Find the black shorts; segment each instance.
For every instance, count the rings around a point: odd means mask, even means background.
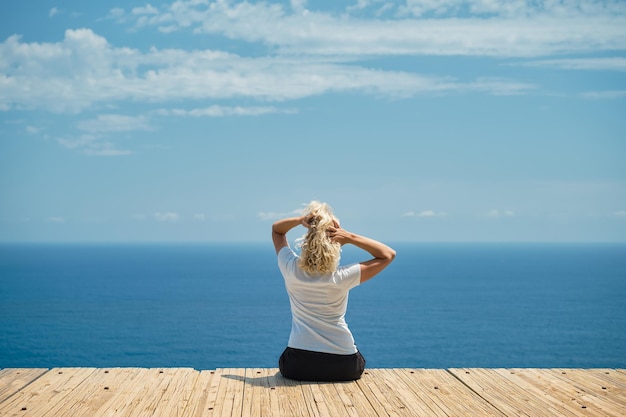
[[[348,355],[343,355],[310,351],[287,347],[280,357],[279,362],[279,368],[282,375],[286,378],[301,381],[327,382],[346,381],[350,381],[359,379],[364,371],[366,362],[360,352]]]

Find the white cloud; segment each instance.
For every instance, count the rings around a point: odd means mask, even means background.
[[[621,210],[620,211],[616,211],[612,214],[615,216],[620,217],[626,217],[626,210]]]
[[[545,16],[566,17],[586,15],[600,15],[625,14],[625,7],[620,1],[612,0],[604,1],[582,0],[550,1],[516,0],[406,0],[406,5],[399,7],[400,13],[409,13],[416,16],[429,15],[440,17],[462,16],[465,14],[489,17],[528,17]]]
[[[136,7],[131,10],[131,13],[135,15],[158,15],[159,13],[158,9],[151,5],[152,4],[147,4],[146,6],[142,7]]]
[[[130,116],[115,114],[102,114],[104,115],[99,115],[94,119],[84,120],[77,123],[77,128],[94,134],[108,132],[119,132],[143,130],[153,130],[145,116]]]
[[[206,215],[203,213],[198,213],[194,214],[193,218],[198,221],[205,221],[206,219]]]
[[[514,217],[515,215],[514,211],[508,210],[504,210],[492,209],[485,215],[488,217],[493,218],[510,217]]]
[[[107,40],[88,29],[67,30],[63,41],[55,43],[25,43],[17,36],[12,36],[0,45],[0,108],[43,109],[59,112],[78,112],[97,105],[110,104],[126,100],[149,103],[177,100],[196,100],[238,98],[279,101],[292,100],[328,93],[340,92],[372,94],[393,97],[408,97],[420,94],[437,94],[455,92],[478,92],[490,94],[514,94],[530,90],[532,85],[498,79],[479,78],[474,81],[462,82],[450,77],[425,76],[407,72],[372,69],[352,64],[334,63],[325,58],[271,56],[256,58],[247,58],[224,52],[207,50],[151,49],[145,53],[135,49],[111,47]],[[121,116],[108,115],[91,122],[79,124],[86,132],[149,129],[144,121]],[[242,113],[256,109],[239,107],[230,111]],[[257,107],[256,111],[268,111],[269,107]],[[221,107],[213,107],[211,111],[216,113]],[[106,125],[108,121],[114,121],[110,128]]]
[[[96,156],[122,156],[132,154],[132,151],[119,149],[112,143],[102,140],[102,135],[96,134],[82,134],[77,136],[57,138],[56,141],[62,146],[68,149],[78,151],[87,155]]]
[[[89,147],[97,140],[98,140],[98,136],[94,135],[87,134],[83,134],[76,137],[72,137],[58,138],[57,142],[63,146],[69,149],[75,149],[80,148],[78,149]]]
[[[626,58],[622,57],[607,57],[603,58],[589,58],[567,59],[561,59],[541,60],[515,63],[508,65],[513,65],[531,67],[554,68],[568,70],[593,70],[616,71],[626,71]]]
[[[157,211],[154,215],[154,219],[160,222],[176,222],[179,220],[179,216],[177,213],[173,212],[166,212],[162,213]]]
[[[600,99],[598,100],[607,99],[618,99],[626,97],[626,90],[610,90],[606,91],[596,91],[583,93],[582,96],[583,98],[592,99]]]
[[[59,13],[59,11],[56,7],[52,7],[49,11],[49,17],[53,17]]]
[[[98,156],[122,156],[131,155],[133,152],[129,150],[119,149],[113,144],[109,142],[104,142],[102,143],[95,144],[82,150],[83,153],[87,155]]]
[[[31,125],[27,126],[26,125],[25,131],[30,134],[36,134],[40,132],[41,130],[40,128],[33,126],[29,126]]]
[[[293,12],[298,12],[300,13],[306,10],[307,0],[290,0],[291,8],[295,11]]]
[[[403,214],[404,217],[446,217],[448,213],[444,212],[436,212],[432,210],[422,210],[424,211],[417,212],[413,211],[409,211]]]
[[[256,214],[260,219],[264,221],[271,220],[277,220],[282,218],[298,216],[302,215],[303,209],[296,209],[289,212],[260,212]]]
[[[205,108],[198,108],[189,110],[183,109],[161,109],[156,111],[157,114],[164,116],[177,116],[200,117],[214,117],[237,116],[255,116],[275,113],[292,114],[297,113],[297,109],[283,109],[272,106],[243,107],[239,106],[224,106],[215,105]]]
[[[349,15],[307,10],[304,14],[297,7],[292,10],[275,3],[222,1],[212,2],[179,0],[173,3],[163,13],[140,16],[137,25],[177,26],[181,29],[190,29],[197,33],[216,34],[231,38],[252,42],[260,42],[277,48],[281,53],[336,55],[441,55],[538,56],[556,53],[588,52],[622,49],[626,40],[626,34],[622,29],[625,24],[626,6],[617,1],[599,5],[590,1],[550,2],[535,2],[431,0],[410,0],[398,12],[406,15],[395,19],[356,18]],[[352,10],[358,11],[367,6],[367,2],[359,2]]]
[[[113,19],[119,21],[121,21],[125,15],[125,10],[122,8],[113,8],[109,10],[109,15],[108,13],[107,19]]]

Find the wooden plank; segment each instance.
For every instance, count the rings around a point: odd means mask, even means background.
[[[65,401],[64,409],[62,409],[63,415],[75,415],[96,416],[99,410],[106,407],[112,401],[116,394],[116,389],[125,382],[132,383],[132,376],[139,371],[135,368],[113,368],[111,369],[98,369],[80,384],[76,386],[72,393]]]
[[[156,402],[152,417],[173,417],[182,416],[186,407],[199,374],[196,370],[188,368],[177,368],[163,391],[160,400]]]
[[[62,402],[59,402],[56,407],[52,407],[47,414],[56,416],[73,415],[86,415],[90,407],[103,401],[103,395],[107,393],[103,388],[106,384],[108,373],[101,369],[96,369],[90,375],[72,388]]]
[[[431,409],[422,398],[425,395],[416,391],[414,385],[409,383],[405,379],[397,369],[381,369],[379,370],[374,370],[374,376],[379,379],[386,380],[390,388],[394,389],[400,397],[406,408],[417,415],[422,415],[445,416],[437,407]]]
[[[16,393],[49,370],[46,368],[8,368],[0,370],[0,403]]]
[[[220,380],[213,413],[208,415],[218,417],[223,417],[240,416],[243,408],[243,393],[245,374],[245,369],[240,369],[230,368],[228,369],[219,369]]]
[[[275,368],[223,369],[212,371],[198,371],[187,368],[146,369],[142,368],[57,368],[50,370],[0,370],[0,392],[9,393],[0,404],[0,416],[49,417],[55,416],[126,417],[148,416],[157,417],[253,417],[336,417],[376,417],[425,415],[438,417],[459,416],[618,416],[626,416],[626,375],[623,370],[599,369],[470,369],[435,370],[431,369],[369,369],[359,381],[342,383],[307,383],[285,379]]]
[[[420,416],[419,412],[415,410],[417,407],[410,403],[411,399],[407,397],[407,387],[403,384],[398,383],[395,377],[389,373],[387,369],[369,369],[357,383],[361,388],[365,394],[376,407],[391,417],[402,416]]]
[[[546,374],[533,369],[497,369],[499,370],[492,370],[502,376],[505,381],[525,387],[525,389],[534,394],[536,398],[541,398],[547,403],[550,409],[558,411],[560,415],[575,416],[603,416],[595,410],[586,407],[584,403],[581,403],[580,393],[565,384],[553,385],[554,380],[550,382],[551,378],[546,378]]]
[[[210,371],[212,375],[207,388],[207,395],[206,402],[204,407],[199,414],[196,414],[200,417],[210,417],[214,415],[216,406],[220,398],[218,397],[223,394],[220,390],[220,386],[223,381],[222,375],[222,369],[218,369],[214,371]],[[225,389],[224,392],[225,395]]]
[[[541,375],[543,370],[525,369],[495,369],[491,370],[475,369],[471,373],[482,374],[488,379],[502,385],[501,395],[506,395],[506,391],[512,392],[507,402],[520,406],[524,403],[523,412],[534,414],[545,413],[549,415],[574,417],[579,416],[592,416],[601,415],[596,410],[588,408],[580,402],[580,398],[572,397],[572,391],[564,386],[554,386]],[[526,403],[518,401],[519,396],[523,396]],[[494,403],[499,400],[493,398]]]
[[[555,369],[552,371],[559,372],[564,372],[568,373],[573,372],[578,372],[583,375],[587,378],[595,378],[593,379],[604,381],[610,385],[614,386],[620,389],[620,394],[622,390],[626,390],[626,374],[622,373],[621,370],[605,369],[571,369]]]
[[[361,390],[372,406],[381,417],[392,417],[398,414],[394,412],[390,413],[387,409],[392,407],[384,402],[384,394],[379,389],[373,379],[374,377],[371,372],[373,370],[369,369],[365,371],[360,379],[356,381],[358,387]]]
[[[551,369],[547,371],[556,377],[566,381],[577,389],[595,396],[613,404],[623,409],[626,409],[626,385],[620,382],[605,376],[610,375],[610,371],[598,370],[574,369]]]
[[[458,369],[449,369],[450,373],[456,377],[490,404],[508,416],[551,417],[562,415],[554,410],[551,404],[542,399],[543,394],[532,393],[525,387],[510,383],[492,372],[487,372],[483,369],[475,368],[460,368]]]
[[[269,372],[267,379],[268,389],[269,387],[268,396],[269,406],[270,412],[270,416],[280,416],[280,395],[278,387],[281,382],[282,375],[276,369],[276,372]]]
[[[301,382],[294,381],[283,377],[279,372],[273,378],[274,389],[276,393],[277,401],[277,416],[293,416],[304,417],[311,416],[311,412],[308,408]]]
[[[270,393],[269,378],[271,373],[276,373],[273,369],[256,368],[246,369],[244,384],[244,397],[242,413],[242,417],[271,417]]]
[[[317,383],[312,383],[308,382],[306,383],[302,383],[302,391],[308,411],[307,416],[316,417],[327,417],[331,416],[331,411],[330,411],[323,395],[317,386]]]
[[[42,417],[48,415],[55,410],[72,391],[76,385],[80,384],[86,377],[96,370],[92,368],[54,368],[47,372],[20,391],[16,393],[0,404],[0,415],[4,417],[15,416],[35,416]]]
[[[128,415],[150,415],[154,414],[164,396],[171,381],[178,372],[178,368],[167,368],[163,369],[151,369],[142,382],[142,389],[138,391],[132,402],[125,409]]]
[[[211,390],[212,381],[217,378],[215,375],[215,371],[209,370],[203,370],[198,372],[198,375],[193,386],[192,392],[188,400],[182,415],[192,417],[201,417],[206,412],[213,412],[209,408],[209,397]]]
[[[130,385],[123,395],[119,395],[115,400],[114,408],[109,409],[109,411],[114,411],[116,415],[128,416],[143,415],[150,415],[154,414],[169,385],[179,370],[178,368],[153,368],[144,370],[135,376],[134,383]]]
[[[441,417],[445,417],[451,415],[449,411],[450,407],[446,405],[449,389],[442,384],[439,375],[430,373],[424,369],[405,369],[401,370],[396,370],[398,377],[404,380],[407,384],[415,393],[419,397],[422,404],[423,414]],[[462,410],[461,416],[464,412]]]
[[[384,415],[377,412],[372,405],[364,392],[360,388],[357,382],[343,383],[338,383],[334,385],[340,398],[347,410],[347,415],[351,415],[361,417],[381,417]]]
[[[474,416],[488,416],[501,417],[505,415],[494,407],[448,372],[444,370],[420,369],[396,369],[396,373],[405,380],[428,409],[427,414],[439,416],[459,416],[463,415]]]
[[[144,368],[114,368],[102,370],[110,379],[103,381],[102,390],[102,398],[98,399],[93,403],[87,405],[89,411],[81,415],[89,415],[92,417],[101,417],[115,415],[122,415],[123,410],[127,407],[128,403],[134,399],[142,388],[145,378],[152,370]]]
[[[543,369],[526,369],[520,372],[507,372],[504,370],[497,371],[514,382],[518,378],[523,379],[526,383],[535,387],[543,392],[547,396],[553,398],[555,402],[560,402],[564,410],[569,410],[575,415],[586,415],[602,417],[608,415],[616,415],[618,411],[614,404],[604,401],[600,398],[579,389],[573,385],[571,381],[559,377],[550,371]]]

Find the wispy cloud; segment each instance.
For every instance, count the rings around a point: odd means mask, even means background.
[[[104,139],[103,135],[88,133],[90,134],[83,134],[58,138],[55,141],[65,148],[77,151],[92,156],[122,156],[132,154],[132,151],[128,150],[119,149],[112,143]]]
[[[264,221],[271,220],[276,220],[287,217],[298,216],[302,215],[303,209],[297,209],[287,212],[261,212],[257,213],[257,217]]]
[[[626,35],[622,29],[626,8],[621,2],[570,1],[566,2],[516,2],[487,0],[471,1],[436,1],[410,0],[395,9],[395,18],[382,20],[372,15],[361,17],[363,10],[375,2],[362,1],[342,13],[306,10],[303,2],[296,2],[296,7],[284,7],[277,3],[223,1],[213,2],[179,0],[159,10],[152,8],[144,13],[133,13],[135,27],[154,26],[172,31],[173,27],[192,31],[198,34],[215,34],[251,42],[259,42],[276,48],[281,53],[336,55],[422,55],[540,56],[556,53],[585,52],[623,48]],[[117,19],[126,22],[129,16],[123,14]],[[362,13],[358,17],[352,16],[350,12]]]
[[[493,209],[486,213],[486,217],[493,218],[512,217],[516,216],[515,215],[514,211],[510,210],[503,210]]]
[[[177,222],[180,218],[179,214],[175,212],[157,212],[153,215],[154,219],[160,222]]]
[[[124,156],[131,155],[133,152],[130,150],[117,148],[113,143],[107,142],[103,142],[101,143],[97,143],[83,149],[82,148],[82,153],[93,156]]]
[[[77,129],[91,133],[98,133],[121,132],[141,130],[153,130],[145,116],[131,116],[116,114],[103,114],[96,117],[97,118],[80,121],[77,124]]]
[[[581,97],[588,99],[598,99],[596,100],[615,99],[626,98],[626,90],[611,90],[607,91],[595,91],[583,93]]]
[[[48,16],[51,18],[58,14],[59,12],[58,8],[54,7],[52,7],[49,11]]]
[[[487,18],[500,17],[512,18],[545,16],[566,17],[575,17],[587,14],[591,16],[617,14],[624,14],[626,9],[620,1],[611,0],[607,1],[574,0],[564,1],[535,1],[523,0],[519,1],[503,0],[407,0],[405,4],[398,6],[401,13],[410,14],[417,16],[429,15],[440,18],[467,15],[475,15]]]
[[[224,106],[215,105],[205,108],[197,108],[189,110],[183,109],[160,109],[155,112],[156,114],[164,116],[202,117],[216,117],[239,116],[254,116],[270,114],[292,114],[297,113],[297,110],[292,108],[286,109],[279,108],[272,106],[255,106],[251,107],[233,106]]]
[[[404,213],[403,216],[406,217],[423,217],[427,218],[432,217],[446,217],[448,214],[445,212],[438,212],[431,210],[424,210],[419,212],[413,211],[409,211]]]
[[[42,109],[58,112],[79,112],[94,106],[130,100],[143,103],[166,102],[172,100],[196,100],[246,98],[277,101],[293,100],[328,93],[344,92],[380,95],[391,97],[409,97],[421,94],[435,94],[459,92],[478,92],[490,94],[514,94],[530,90],[532,85],[508,80],[484,78],[462,82],[449,76],[427,76],[409,72],[374,69],[342,62],[332,62],[325,58],[271,56],[248,58],[225,52],[208,50],[152,49],[147,52],[129,48],[117,48],[110,45],[107,40],[88,29],[66,30],[64,41],[54,43],[25,43],[17,36],[12,36],[0,45],[0,74],[4,74],[0,89],[0,106],[5,109]],[[209,107],[207,114],[249,112],[252,108]],[[105,125],[114,116],[106,116],[107,120],[90,122],[82,127],[90,131],[107,129]],[[129,121],[118,116],[109,130],[120,127],[127,130]],[[134,119],[131,125],[134,129],[148,127]],[[263,106],[256,108],[257,113]]]
[[[615,216],[620,217],[626,217],[626,210],[621,210],[620,211],[616,211],[612,214]]]
[[[608,71],[626,71],[626,58],[622,57],[606,57],[602,58],[591,58],[561,59],[539,60],[513,63],[509,65],[532,67],[551,68],[567,70],[585,70]]]

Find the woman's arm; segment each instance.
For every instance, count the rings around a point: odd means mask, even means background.
[[[384,269],[392,262],[396,255],[395,250],[380,242],[342,229],[337,222],[335,228],[329,228],[328,233],[332,240],[343,245],[347,243],[352,244],[366,251],[374,257],[373,259],[360,263],[361,271],[361,278],[360,282],[362,283],[374,277]]]
[[[286,237],[287,232],[298,225],[302,225],[308,227],[306,220],[303,216],[299,217],[294,217],[282,219],[275,222],[272,226],[272,238],[275,248],[277,254],[283,247],[288,246],[288,241]]]

